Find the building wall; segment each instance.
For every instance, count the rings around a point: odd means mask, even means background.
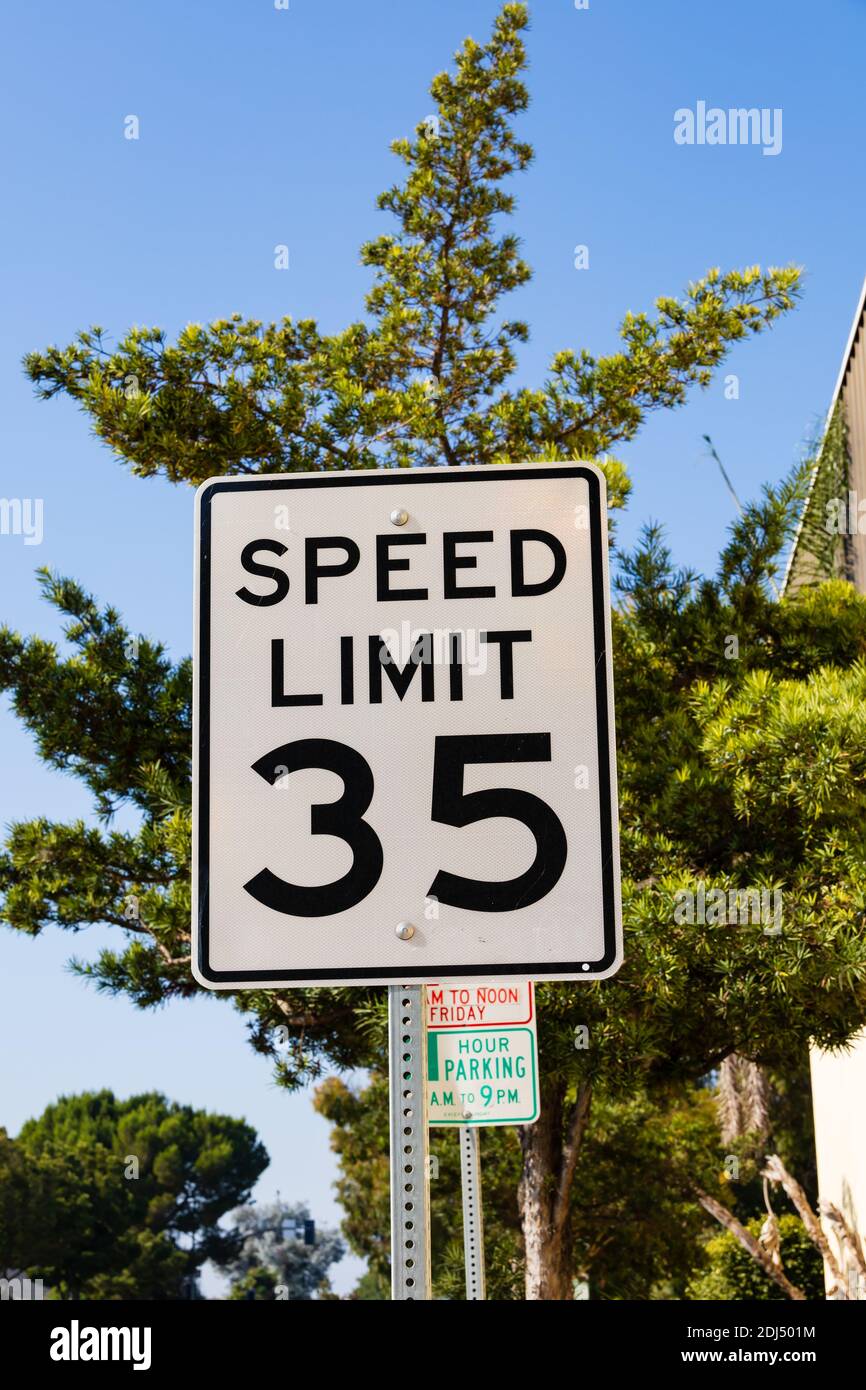
[[[850,488],[858,503],[864,503],[862,512],[858,512],[859,524],[864,528],[851,537],[853,556],[853,581],[860,592],[866,592],[866,330],[866,321],[861,317],[845,376],[841,393],[847,425],[850,462]]]
[[[820,1200],[832,1202],[843,1213],[866,1245],[866,1031],[846,1053],[824,1053],[814,1048],[810,1056]],[[860,592],[866,593],[866,289],[864,285],[827,422],[841,403],[847,430],[849,487],[852,494],[855,533],[848,536],[846,554],[841,558],[836,572],[845,572]],[[794,592],[802,584],[821,578],[805,545],[795,547],[786,578],[786,592]],[[847,1260],[828,1222],[822,1223],[844,1271],[848,1274]],[[816,489],[812,506],[819,506],[820,490]],[[860,1288],[858,1297],[866,1299],[866,1289]]]
[[[824,1053],[814,1048],[810,1057],[820,1199],[834,1203],[866,1243],[866,1034],[862,1034],[852,1049],[845,1053]],[[846,1257],[829,1224],[823,1221],[824,1228],[841,1266],[849,1280],[855,1272],[846,1266]],[[866,1298],[866,1290],[859,1289],[859,1298]]]
[[[849,579],[862,592],[866,592],[866,285],[865,281],[825,425],[823,441],[819,448],[809,496],[786,568],[784,586],[786,593],[794,593],[800,588],[837,575]],[[828,534],[826,508],[831,498],[846,506],[851,493],[853,529],[843,536]],[[861,501],[864,505],[862,513],[857,508]]]

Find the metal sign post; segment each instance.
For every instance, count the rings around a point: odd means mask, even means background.
[[[425,1056],[426,1050],[426,990],[423,985],[389,986],[390,1191],[391,1206],[392,1299],[407,1301],[429,1300],[431,1296],[429,1175]]]
[[[460,1148],[466,1290],[467,1301],[485,1301],[486,1295],[483,1231],[483,1217],[479,1138],[478,1128],[462,1126],[459,1131]]]
[[[219,477],[202,484],[196,498],[196,616],[194,697],[192,974],[203,988],[229,990],[388,985],[389,995],[393,1298],[430,1299],[428,1125],[530,1124],[538,1114],[537,1049],[526,980],[599,980],[617,972],[622,955],[605,478],[593,464],[569,462]],[[465,1210],[472,1299],[484,1298],[477,1141],[464,1135]],[[427,982],[432,1013],[427,1049]]]

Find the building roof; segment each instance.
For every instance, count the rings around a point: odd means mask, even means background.
[[[812,503],[821,463],[823,444],[831,425],[837,408],[841,400],[857,346],[864,328],[866,317],[866,277],[864,277],[855,314],[850,329],[831,401],[826,415],[821,445],[817,451],[808,491],[787,560],[783,582],[783,592],[787,587],[791,578],[803,526]]]

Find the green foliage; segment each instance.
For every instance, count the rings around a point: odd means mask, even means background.
[[[43,399],[63,393],[82,405],[95,431],[137,474],[193,483],[224,473],[513,461],[547,458],[599,458],[635,436],[648,410],[682,405],[690,385],[705,386],[731,346],[765,328],[795,304],[801,275],[797,268],[711,272],[689,285],[683,298],[660,297],[654,315],[628,313],[621,324],[622,351],[601,358],[573,348],[556,353],[542,388],[507,389],[529,328],[519,320],[499,319],[499,300],[530,279],[514,234],[500,233],[499,222],[514,210],[514,196],[501,185],[530,164],[533,149],[514,135],[511,122],[529,103],[523,80],[526,5],[504,4],[487,45],[467,39],[455,57],[454,72],[438,74],[431,87],[436,121],[420,123],[413,138],[395,141],[392,148],[408,169],[405,181],[381,194],[379,206],[394,216],[398,229],[365,243],[361,258],[376,274],[367,302],[369,318],[328,337],[310,319],[264,324],[235,315],[206,326],[190,323],[172,346],[159,328],[134,328],[111,350],[99,326],[81,332],[69,346],[28,354],[25,368]]]
[[[739,519],[712,581],[677,571],[657,531],[650,528],[637,552],[622,561],[624,605],[616,616],[614,633],[618,756],[627,932],[626,964],[614,980],[571,995],[572,1016],[589,1025],[594,1041],[582,1064],[592,1074],[612,1079],[675,1072],[698,1077],[735,1048],[771,1065],[786,1066],[813,1036],[828,1045],[851,1034],[866,1014],[866,955],[862,930],[866,788],[863,779],[860,658],[866,641],[866,599],[839,582],[774,603],[766,591],[766,575],[794,520],[799,491],[796,478]],[[783,910],[781,935],[765,934],[760,924],[675,922],[674,895],[701,887],[781,889]],[[739,637],[739,656],[729,656],[731,635]]]
[[[16,929],[35,936],[49,924],[75,931],[94,923],[111,923],[123,933],[123,949],[104,948],[95,962],[74,967],[102,991],[126,994],[143,1008],[200,992],[189,968],[191,840],[191,673],[188,659],[172,666],[159,646],[131,635],[111,608],[103,610],[76,585],[41,572],[44,595],[66,619],[67,650],[0,628],[0,687],[13,691],[13,707],[34,735],[45,762],[79,776],[94,794],[96,809],[106,828],[42,819],[12,825],[0,861],[3,918]],[[315,1073],[324,1054],[339,1064],[354,1064],[359,1055],[351,990],[246,993],[235,998],[239,1009],[250,1017],[251,1044],[273,1059],[278,1075],[290,1084],[307,1072]],[[110,828],[114,812],[125,802],[140,814],[138,829],[121,832]],[[293,1052],[279,1042],[278,1028],[305,1039]]]
[[[787,1295],[766,1274],[730,1233],[722,1232],[708,1241],[706,1247],[707,1268],[693,1279],[685,1293],[686,1299],[704,1301],[751,1301],[756,1300],[787,1301]],[[791,1214],[783,1214],[778,1219],[781,1258],[784,1271],[793,1284],[804,1292],[809,1299],[819,1300],[824,1298],[823,1264],[815,1247],[809,1239],[799,1218]],[[760,1217],[746,1223],[750,1233],[758,1239],[763,1222]]]
[[[114,608],[101,609],[76,583],[53,576],[44,568],[38,572],[44,596],[67,620],[64,633],[72,650],[68,660],[60,660],[55,644],[35,638],[25,642],[7,629],[0,631],[0,663],[5,687],[13,691],[13,709],[34,733],[39,755],[50,767],[77,775],[92,792],[99,816],[106,820],[126,801],[147,815],[166,810],[142,771],[157,763],[170,781],[188,779],[190,751],[191,661],[172,666],[161,646],[127,632]],[[43,719],[46,705],[54,717]]]
[[[714,1100],[706,1089],[657,1088],[651,1095],[637,1090],[621,1100],[597,1099],[590,1128],[578,1159],[571,1215],[575,1272],[589,1279],[592,1299],[649,1299],[661,1287],[667,1297],[679,1297],[693,1268],[696,1248],[707,1223],[693,1199],[690,1184],[696,1180],[723,1197],[720,1187],[721,1156]]]
[[[316,1226],[314,1245],[306,1245],[303,1239],[303,1223],[311,1217],[307,1205],[278,1203],[242,1207],[232,1214],[232,1232],[236,1239],[236,1245],[223,1265],[232,1280],[231,1299],[275,1299],[278,1287],[281,1299],[308,1301],[329,1290],[328,1269],[342,1258],[345,1248],[337,1232]]]
[[[322,1083],[315,1092],[315,1107],[332,1125],[332,1146],[338,1156],[340,1174],[335,1190],[346,1215],[342,1227],[353,1252],[367,1259],[370,1276],[359,1285],[355,1297],[390,1296],[390,1220],[387,1076],[379,1071],[362,1090],[353,1090],[335,1076]],[[522,1164],[515,1131],[509,1129],[484,1131],[482,1141],[488,1298],[511,1299],[522,1297],[523,1274],[516,1192]],[[431,1132],[431,1225],[435,1297],[463,1299],[464,1295],[459,1153],[456,1134],[448,1129],[435,1129]]]
[[[0,1128],[0,1268],[4,1271],[12,1269],[39,1268],[50,1261],[59,1245],[67,1241],[73,1215],[68,1197],[70,1182],[69,1169],[61,1162],[34,1164],[20,1145]],[[46,1211],[54,1212],[54,1220],[49,1225],[43,1216]]]
[[[24,1125],[16,1141],[0,1135],[0,1264],[23,1268],[66,1298],[182,1298],[205,1260],[227,1258],[237,1242],[218,1225],[227,1211],[244,1199],[269,1160],[254,1132],[245,1122],[179,1105],[154,1092],[119,1101],[108,1091],[62,1098]]]
[[[276,1295],[276,1288],[280,1282],[274,1270],[265,1266],[253,1266],[241,1277],[233,1282],[227,1296],[229,1301],[273,1301]]]
[[[713,1100],[708,1090],[690,1088],[596,1103],[594,1119],[578,1161],[572,1207],[573,1273],[591,1278],[592,1298],[647,1298],[660,1286],[680,1297],[693,1270],[708,1223],[690,1193],[693,1180],[730,1201],[720,1177],[723,1163]],[[316,1107],[332,1124],[332,1144],[339,1161],[338,1197],[346,1214],[344,1229],[353,1252],[366,1258],[377,1288],[387,1290],[389,1274],[388,1099],[386,1078],[378,1076],[358,1092],[333,1077],[316,1090]],[[513,1301],[524,1298],[524,1270],[517,1195],[522,1158],[514,1129],[488,1129],[481,1135],[486,1269],[489,1299]],[[431,1224],[435,1297],[463,1301],[465,1292],[459,1153],[455,1134],[447,1129],[431,1130]]]
[[[847,420],[841,400],[836,405],[822,438],[815,446],[809,459],[810,485],[808,504],[804,510],[791,562],[790,581],[793,587],[818,583],[838,575],[853,580],[853,559],[852,538],[839,527],[840,504],[846,505],[851,471]]]
[[[160,330],[135,328],[110,352],[99,329],[87,330],[72,345],[29,355],[26,366],[42,397],[64,393],[80,403],[95,430],[136,473],[195,483],[216,474],[316,468],[585,457],[600,459],[615,507],[623,504],[630,485],[624,468],[608,451],[634,435],[648,410],[681,404],[689,384],[704,385],[731,345],[764,328],[792,306],[800,284],[797,270],[711,272],[680,299],[659,299],[656,317],[629,313],[622,326],[623,350],[607,358],[569,351],[558,353],[542,390],[507,390],[526,325],[496,319],[500,299],[529,276],[514,238],[498,229],[515,204],[502,183],[525,168],[532,154],[511,127],[528,100],[523,84],[525,5],[505,4],[487,44],[465,41],[452,72],[438,75],[431,90],[438,119],[394,146],[408,174],[379,201],[396,218],[396,231],[369,242],[361,254],[376,273],[368,303],[371,320],[327,339],[308,321],[266,326],[235,318],[204,327],[190,324],[171,347]],[[47,599],[66,617],[68,650],[5,630],[0,633],[0,681],[49,764],[82,776],[104,821],[125,800],[142,815],[135,833],[53,823],[46,818],[12,826],[0,867],[3,914],[11,926],[34,935],[49,923],[74,930],[98,921],[116,925],[124,942],[79,970],[104,991],[125,993],[143,1007],[198,992],[189,970],[189,662],[171,666],[158,644],[131,641],[116,612],[99,606],[72,581],[42,576]],[[347,1066],[374,1063],[375,1051],[356,1019],[357,991],[246,992],[233,1000],[249,1020],[252,1045],[273,1060],[279,1079],[292,1086],[330,1062]]]
[[[359,1095],[338,1078],[332,1076],[317,1087],[314,1098],[315,1109],[333,1125],[332,1146],[339,1156],[341,1173],[335,1189],[345,1215],[342,1228],[351,1250],[367,1259],[369,1271],[390,1289],[390,1220],[387,1076],[375,1073],[370,1084]]]
[[[744,511],[711,578],[677,570],[656,527],[632,554],[619,556],[621,601],[614,627],[627,964],[611,982],[539,989],[541,1056],[550,1093],[563,1102],[589,1079],[601,1105],[636,1103],[645,1088],[693,1082],[735,1049],[783,1069],[799,1062],[809,1039],[839,1044],[866,1020],[861,723],[856,711],[862,679],[854,667],[866,647],[866,601],[836,583],[774,604],[771,584],[808,486],[805,467]],[[557,352],[541,388],[510,386],[527,325],[500,317],[500,299],[529,277],[516,240],[499,229],[514,200],[502,184],[527,166],[532,152],[511,130],[528,99],[521,79],[526,6],[505,4],[487,45],[468,40],[432,90],[438,122],[395,144],[407,178],[381,198],[397,229],[368,243],[361,254],[375,274],[366,320],[327,337],[310,320],[264,325],[238,318],[187,327],[172,346],[159,328],[134,329],[110,350],[100,328],[26,359],[26,368],[40,396],[64,394],[80,404],[95,431],[136,473],[195,484],[215,475],[303,469],[584,458],[600,460],[616,507],[629,492],[625,469],[608,452],[634,437],[650,410],[680,406],[691,386],[705,386],[731,346],[761,331],[792,308],[800,290],[798,269],[711,271],[677,298],[662,296],[652,313],[628,313],[621,324],[621,351],[599,358],[580,348]],[[18,931],[112,923],[122,943],[82,970],[102,989],[126,993],[144,1007],[198,991],[189,971],[189,667],[168,664],[159,645],[142,642],[132,658],[118,614],[100,608],[70,580],[44,580],[48,599],[70,619],[67,650],[4,630],[0,637],[0,681],[49,765],[74,771],[92,791],[105,826],[57,825],[44,818],[12,826],[0,864],[4,917]],[[323,1068],[382,1065],[376,995],[347,990],[249,992],[234,996],[256,1049],[273,1059],[279,1080],[293,1086]],[[356,1102],[334,1092],[329,1101],[341,1141],[369,1165],[364,1190],[345,1189],[350,1242],[366,1249],[381,1280],[386,1222],[381,1135]],[[777,938],[754,926],[676,923],[676,893],[701,886],[782,888],[785,926]],[[510,1140],[489,1144],[503,1158],[497,1268],[511,1270],[519,1152]],[[638,1281],[681,1276],[652,1238]],[[121,835],[109,825],[113,809],[125,799],[141,814],[138,831]],[[446,1246],[453,1214],[443,1203],[435,1218]],[[573,1048],[575,1025],[589,1026],[590,1049]],[[626,1109],[616,1121],[638,1141]],[[845,785],[847,811],[831,795]]]

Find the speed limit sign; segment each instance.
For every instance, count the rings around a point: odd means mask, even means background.
[[[232,989],[285,985],[410,983],[447,978],[590,979],[612,974],[622,960],[604,475],[588,463],[489,467],[289,474],[211,480],[197,494],[193,961],[196,978],[206,987]]]

